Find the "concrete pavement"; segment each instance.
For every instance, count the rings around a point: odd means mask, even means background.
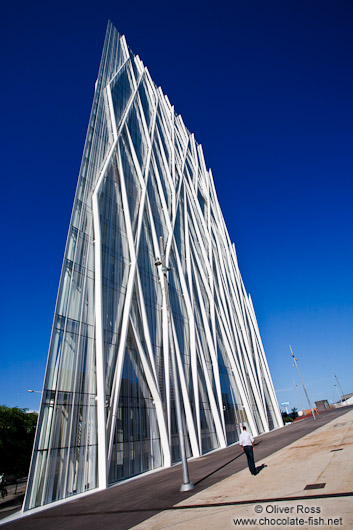
[[[100,492],[95,492],[86,496],[13,521],[2,520],[10,530],[71,530],[89,529],[121,530],[133,528],[144,529],[176,528],[181,529],[250,527],[254,528],[267,527],[263,522],[248,523],[236,519],[268,517],[271,529],[285,525],[295,527],[292,522],[272,524],[277,517],[305,518],[315,517],[320,524],[299,524],[298,528],[321,527],[321,517],[328,529],[328,517],[333,519],[332,528],[353,528],[352,512],[353,498],[352,470],[353,462],[353,411],[352,406],[324,413],[315,421],[310,418],[256,438],[255,455],[257,465],[268,464],[255,478],[249,472],[246,465],[246,459],[238,445],[214,452],[189,463],[190,476],[196,487],[192,492],[179,493],[181,470],[178,466],[140,477]],[[318,483],[325,484],[322,489],[304,490],[305,486]],[[304,513],[309,508],[313,508],[312,513]]]
[[[7,516],[20,510],[23,502],[26,488],[26,481],[24,480],[17,484],[11,484],[6,486],[7,494],[4,498],[0,497],[0,519],[6,518]]]
[[[257,476],[253,476],[245,469],[179,503],[174,510],[165,511],[132,528],[137,530],[184,529],[194,530],[223,528],[228,529],[249,527],[255,529],[289,526],[296,528],[307,528],[316,527],[353,529],[353,410],[336,419],[266,458],[257,462],[257,466],[268,465]],[[307,485],[321,487],[312,489],[306,489]]]

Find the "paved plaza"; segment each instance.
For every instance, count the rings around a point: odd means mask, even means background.
[[[178,466],[140,477],[99,492],[13,520],[7,517],[0,522],[12,530],[81,530],[121,530],[135,528],[140,530],[181,529],[279,528],[283,526],[294,528],[353,528],[353,407],[344,407],[321,414],[315,421],[311,418],[304,419],[276,431],[257,437],[254,451],[257,466],[265,465],[257,476],[252,476],[247,468],[246,459],[238,445],[217,451],[189,463],[191,480],[195,483],[195,489],[186,493],[179,492],[182,469]]]

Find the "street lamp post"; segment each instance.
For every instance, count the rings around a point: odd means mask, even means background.
[[[176,415],[179,438],[179,445],[182,464],[183,482],[180,488],[180,491],[188,491],[194,489],[194,484],[190,482],[186,455],[183,423],[182,419],[179,386],[177,375],[176,358],[173,340],[173,334],[171,318],[171,309],[169,295],[169,288],[168,284],[167,273],[170,269],[166,267],[165,259],[164,242],[163,237],[160,237],[160,258],[155,261],[155,266],[162,266],[163,280],[163,285],[165,294],[170,342],[170,353],[174,392]]]
[[[296,380],[293,380],[294,388],[298,396],[298,401],[302,410],[303,411],[304,411],[304,407],[303,407],[300,395],[299,396],[298,386],[295,381]]]
[[[334,376],[336,380],[336,384],[337,383],[339,390],[340,388],[341,396],[343,396],[344,394],[344,393],[338,379],[337,375],[334,372]],[[342,400],[340,396],[340,398],[341,402]]]
[[[334,384],[334,388],[335,387],[338,394],[340,403],[342,403],[342,399],[336,384]]]
[[[296,366],[298,373],[300,379],[309,405],[309,407],[311,410],[314,420],[316,420],[315,414],[311,404],[302,378],[300,373],[299,368],[297,364],[297,360],[294,355],[294,354],[290,345],[289,346],[293,359],[295,367]]]

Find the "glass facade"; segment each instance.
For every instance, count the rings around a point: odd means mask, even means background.
[[[66,246],[54,318],[38,426],[24,507],[27,510],[97,488],[102,489],[121,480],[158,468],[169,466],[180,460],[170,353],[172,347],[176,358],[187,454],[196,457],[237,441],[241,424],[246,424],[255,435],[283,425],[251,300],[245,289],[239,270],[234,246],[230,240],[217,198],[211,172],[207,170],[202,150],[160,88],[156,87],[141,60],[131,52],[123,38],[109,22],[104,45]],[[167,273],[155,264],[160,258],[160,237],[164,240]],[[169,310],[162,274],[168,274]]]

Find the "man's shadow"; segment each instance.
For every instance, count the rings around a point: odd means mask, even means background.
[[[265,464],[260,465],[262,466],[256,467],[256,474],[259,474],[264,468],[269,467]]]

